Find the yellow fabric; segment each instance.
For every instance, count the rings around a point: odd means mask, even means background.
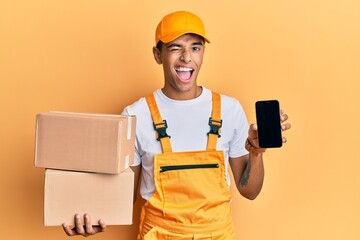
[[[154,97],[153,94],[150,94],[146,96],[146,100],[150,110],[154,124],[159,128],[160,127],[165,127],[159,111]],[[172,152],[172,150],[170,142],[170,137],[169,137],[160,138],[160,139],[163,151],[164,152]],[[156,137],[157,138],[158,138],[157,134]]]
[[[212,118],[215,120],[220,121],[221,119],[221,99],[219,94],[214,92],[212,92]]]
[[[213,124],[216,124],[221,121],[221,104],[220,95],[214,92],[212,92],[212,117],[211,115],[212,120],[214,120]],[[215,150],[216,148],[216,144],[218,139],[218,135],[214,134],[209,134],[208,137],[208,142],[207,149],[210,150]],[[220,130],[219,131],[220,133]]]
[[[140,231],[138,236],[138,240],[144,240],[157,239],[161,240],[170,239],[200,239],[231,240],[235,239],[235,237],[231,215],[230,198],[226,177],[223,151],[219,151],[212,149],[208,149],[204,151],[188,152],[166,152],[154,155],[154,169],[155,191],[153,195],[148,201],[143,208],[141,216]],[[220,120],[220,96],[215,102],[212,115],[216,117]],[[149,106],[151,110],[154,122],[155,120],[154,115],[159,116],[154,109],[156,106],[156,102],[152,102]],[[162,171],[165,167],[176,168],[166,171]],[[216,148],[216,141],[212,143]],[[214,134],[208,134],[211,135],[218,136]]]
[[[155,44],[156,46],[160,40],[164,43],[168,43],[179,37],[184,34],[191,33],[196,34],[204,38],[206,42],[210,43],[209,39],[206,36],[205,28],[203,23],[201,19],[197,16],[189,12],[183,11],[177,11],[167,15],[161,20],[156,29],[155,38]]]

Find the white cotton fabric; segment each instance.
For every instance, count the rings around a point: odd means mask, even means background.
[[[167,133],[171,136],[170,140],[173,152],[197,151],[206,149],[208,137],[207,134],[210,129],[208,124],[212,109],[212,92],[202,86],[203,91],[200,96],[191,100],[180,101],[171,99],[164,95],[161,89],[155,90],[154,94],[162,119],[167,121],[168,126]],[[155,133],[150,112],[145,98],[141,98],[136,102],[125,108],[122,114],[127,115],[135,115],[137,120],[136,132],[135,155],[134,166],[142,164],[142,179],[140,189],[141,195],[146,201],[152,196],[155,190],[153,167],[153,160],[154,154],[162,153],[161,143],[155,139]],[[227,182],[230,187],[230,178],[228,170],[229,157],[239,157],[248,154],[248,151],[244,148],[244,144],[248,135],[248,123],[241,104],[235,99],[221,94],[221,116],[223,123],[221,130],[221,136],[218,140],[217,145],[217,150],[224,150]]]

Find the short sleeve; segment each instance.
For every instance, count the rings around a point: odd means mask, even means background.
[[[245,142],[248,136],[248,132],[249,126],[245,113],[239,101],[236,101],[233,111],[234,111],[234,134],[230,144],[229,155],[230,158],[240,157],[248,154],[248,152],[245,148]]]

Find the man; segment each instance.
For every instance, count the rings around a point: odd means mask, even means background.
[[[210,42],[206,35],[203,23],[196,15],[182,10],[165,16],[157,26],[153,53],[156,63],[163,65],[164,79],[164,87],[125,108],[123,114],[137,115],[136,157],[132,168],[135,173],[135,187],[138,186],[140,171],[142,178],[140,189],[141,196],[147,201],[142,210],[140,228],[138,239],[236,239],[231,217],[230,196],[228,189],[230,182],[228,167],[230,165],[238,191],[244,198],[255,199],[261,191],[264,178],[264,168],[262,156],[265,150],[259,147],[256,124],[248,125],[244,111],[237,100],[211,91],[197,84],[197,77],[201,68],[206,44]],[[89,235],[105,230],[105,223],[100,220],[98,227],[91,226],[89,215],[84,216],[85,227],[81,224],[80,216],[76,214],[74,230],[64,225],[65,232],[69,235]],[[288,117],[282,110],[280,119],[283,131],[289,129],[291,124],[285,122]],[[282,142],[287,142],[285,136]]]

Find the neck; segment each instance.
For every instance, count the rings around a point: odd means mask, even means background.
[[[200,86],[196,86],[195,88],[189,91],[181,92],[168,91],[166,88],[162,88],[162,92],[169,98],[173,99],[174,100],[189,100],[194,99],[200,96],[202,92],[202,87]]]

